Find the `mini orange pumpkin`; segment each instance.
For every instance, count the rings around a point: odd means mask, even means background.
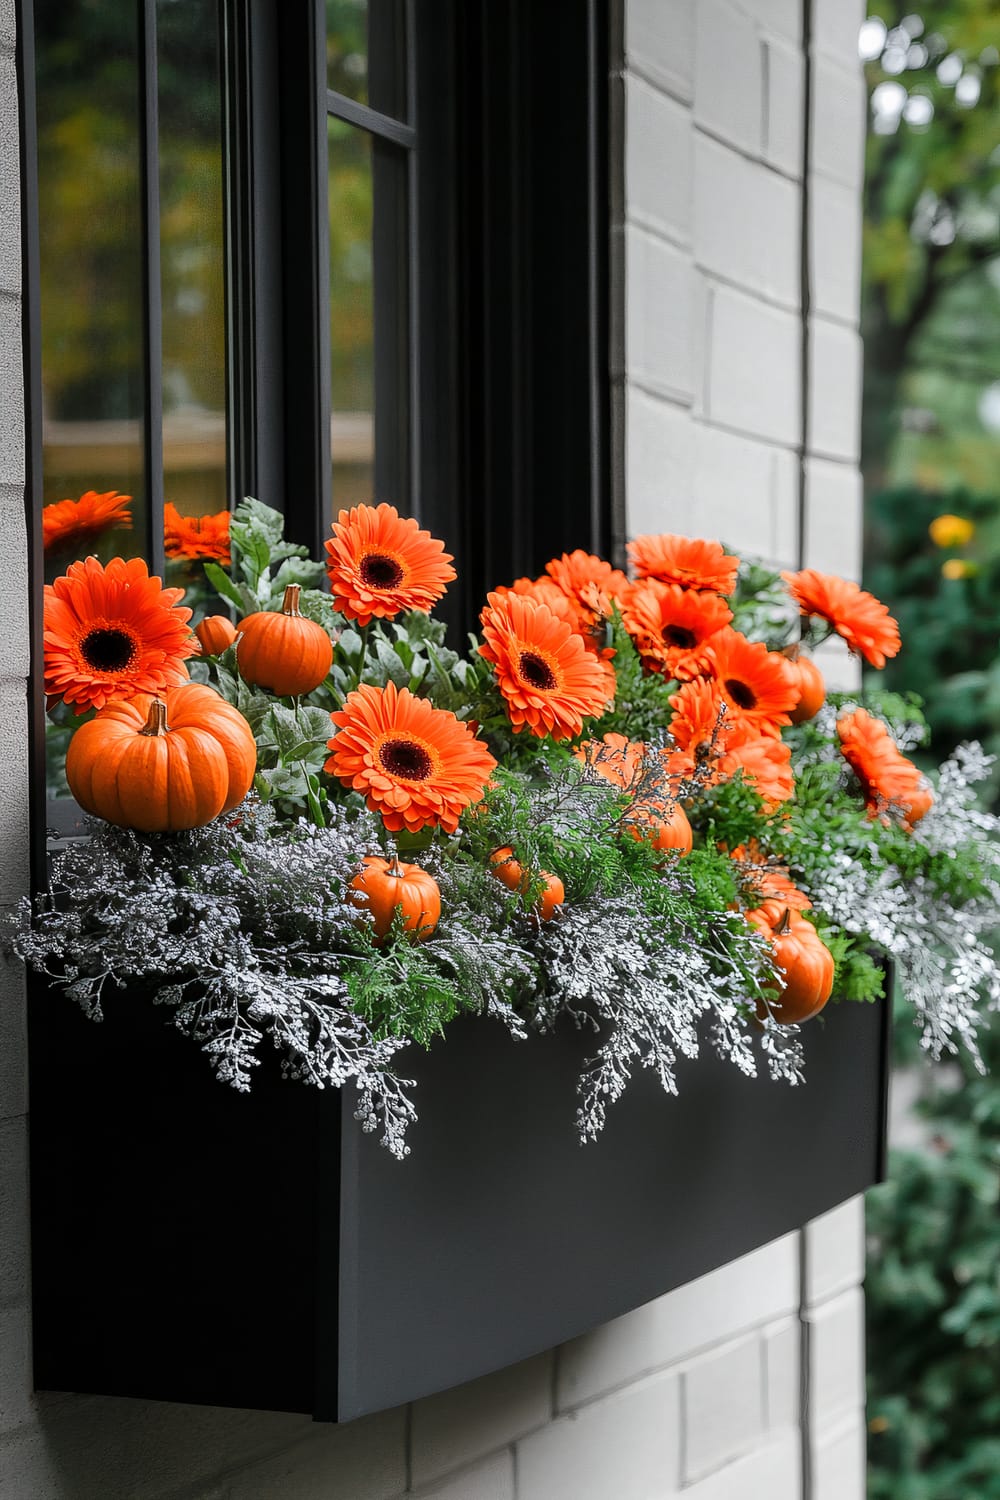
[[[491,871],[509,890],[514,891],[521,889],[525,878],[523,867],[514,857],[512,848],[505,846],[494,851],[489,858],[489,863]]]
[[[514,858],[513,851],[508,845],[494,851],[489,858],[491,872],[511,891],[525,892],[532,882],[520,863]],[[551,920],[557,909],[565,900],[565,888],[560,878],[550,872],[538,871],[538,877],[543,883],[543,888],[534,905],[534,911],[543,922]]]
[[[364,857],[361,871],[348,883],[347,899],[351,905],[372,913],[377,943],[383,943],[391,928],[396,907],[402,910],[404,929],[419,939],[429,937],[435,929],[441,914],[440,889],[431,875],[419,866],[401,863],[397,857],[390,861],[376,856]]]
[[[810,923],[786,906],[779,913],[774,910],[781,903],[768,900],[762,907],[747,913],[747,920],[770,939],[781,975],[778,996],[767,1004],[761,999],[756,1006],[758,1019],[765,1020],[769,1009],[775,1019],[786,1024],[805,1022],[818,1014],[828,1001],[832,992],[835,968],[833,956]]]
[[[693,847],[693,832],[684,808],[677,802],[669,811],[665,803],[637,802],[626,815],[625,826],[634,838],[650,842],[655,850],[662,852],[676,852],[682,855],[690,853]]]
[[[204,653],[215,656],[220,655],[232,645],[236,638],[237,633],[236,628],[228,616],[218,614],[205,617],[195,627],[195,633]]]
[[[563,882],[559,877],[549,872],[541,871],[538,876],[544,883],[543,889],[536,901],[534,909],[541,921],[546,922],[550,921],[565,900],[565,891]]]
[[[789,712],[792,724],[801,724],[815,717],[826,700],[825,680],[822,673],[811,657],[801,653],[800,648],[796,645],[786,648],[784,653],[794,669],[795,679],[800,695],[798,704]]]
[[[256,744],[251,729],[242,715],[209,686],[190,683],[167,691],[163,699],[142,695],[108,705],[73,735],[66,758],[66,774],[70,789],[81,807],[113,824],[147,832],[179,831],[204,826],[239,803],[251,787],[256,766]]]
[[[333,648],[329,634],[317,623],[301,615],[299,610],[300,586],[294,584],[286,586],[281,610],[254,613],[242,621],[236,643],[238,670],[248,684],[268,689],[279,696],[297,696],[311,691],[324,681],[332,665]]]

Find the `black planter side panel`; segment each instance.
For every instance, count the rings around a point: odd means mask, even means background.
[[[91,1023],[67,999],[36,984],[30,1009],[32,1250],[35,1380],[36,1387],[242,1407],[312,1412],[317,1318],[322,1315],[322,1295],[314,1265],[318,1215],[336,1216],[340,1101],[338,1095],[282,1082],[273,1056],[265,1058],[248,1096],[216,1083],[199,1049],[172,1029],[169,1013],[140,997],[111,996],[105,1023]],[[321,1184],[323,1158],[333,1157],[333,1179]]]
[[[745,1078],[706,1047],[700,1060],[679,1066],[679,1097],[667,1099],[650,1073],[635,1079],[596,1143],[581,1147],[573,1129],[577,1070],[586,1042],[573,1034],[517,1043],[495,1023],[473,1022],[450,1029],[447,1045],[405,1064],[419,1078],[419,1112],[410,1159],[396,1163],[360,1131],[344,1108],[339,1412],[319,1411],[343,1420],[466,1381],[558,1344],[777,1237],[871,1185],[879,1176],[886,1079],[882,1007],[844,1004],[804,1029],[808,1083],[799,1087]]]

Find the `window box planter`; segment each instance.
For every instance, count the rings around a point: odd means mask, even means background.
[[[803,1088],[745,1078],[706,1049],[699,1061],[680,1065],[680,1097],[667,1099],[652,1076],[640,1076],[613,1110],[597,1143],[581,1147],[573,1130],[574,1090],[581,1057],[593,1042],[570,1027],[525,1045],[488,1020],[458,1022],[431,1053],[403,1053],[401,1070],[417,1078],[419,1119],[406,1162],[396,1161],[353,1121],[353,1095],[286,1084],[266,1065],[247,1096],[218,1085],[200,1055],[140,997],[111,998],[106,1024],[96,1025],[39,986],[31,1014],[33,1250],[36,1384],[41,1388],[313,1413],[319,1420],[349,1419],[461,1383],[571,1338],[784,1233],[879,1180],[882,1170],[887,1073],[886,1005],[835,1005],[804,1031],[807,1081]],[[124,1066],[144,1042],[149,1069]]]

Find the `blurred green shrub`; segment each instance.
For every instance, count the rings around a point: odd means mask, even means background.
[[[977,738],[991,754],[1000,754],[1000,498],[961,490],[930,494],[913,485],[876,492],[867,503],[866,586],[888,605],[899,622],[903,644],[901,654],[888,664],[881,683],[897,692],[916,691],[923,698],[932,736],[928,757],[936,763],[960,741]],[[972,536],[962,545],[941,545],[932,538],[930,526],[941,517],[956,517],[972,524]],[[1000,790],[1000,778],[993,785],[994,798]]]
[[[867,1195],[868,1273],[869,1500],[1000,1500],[1000,1029],[995,1024],[984,1042],[989,1077],[955,1065],[935,1072],[933,1087],[917,1108],[929,1136],[929,1150],[892,1152],[889,1181]]]

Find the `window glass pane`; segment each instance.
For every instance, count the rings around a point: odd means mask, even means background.
[[[371,501],[374,494],[374,423],[375,411],[373,271],[373,182],[371,137],[365,132],[329,116],[330,313],[331,317],[331,449],[333,468],[333,510]]]
[[[158,0],[158,65],[165,538],[168,581],[188,589],[187,603],[200,612],[205,590],[200,558],[228,561],[228,509],[226,455],[226,359],[222,110],[218,0]]]
[[[331,116],[328,120],[329,175],[331,354],[331,422],[332,490],[334,511],[362,502],[390,502],[405,512],[410,506],[409,465],[407,223],[407,153]]]
[[[144,399],[143,245],[141,215],[141,160],[137,9],[86,4],[84,0],[38,0],[35,6],[38,122],[43,411],[43,531],[47,580],[59,575],[76,557],[143,554],[146,545],[142,418]],[[132,497],[117,506],[109,491]]]
[[[399,118],[406,118],[406,89],[403,0],[326,0],[327,34],[327,81],[330,89],[384,113]]]

